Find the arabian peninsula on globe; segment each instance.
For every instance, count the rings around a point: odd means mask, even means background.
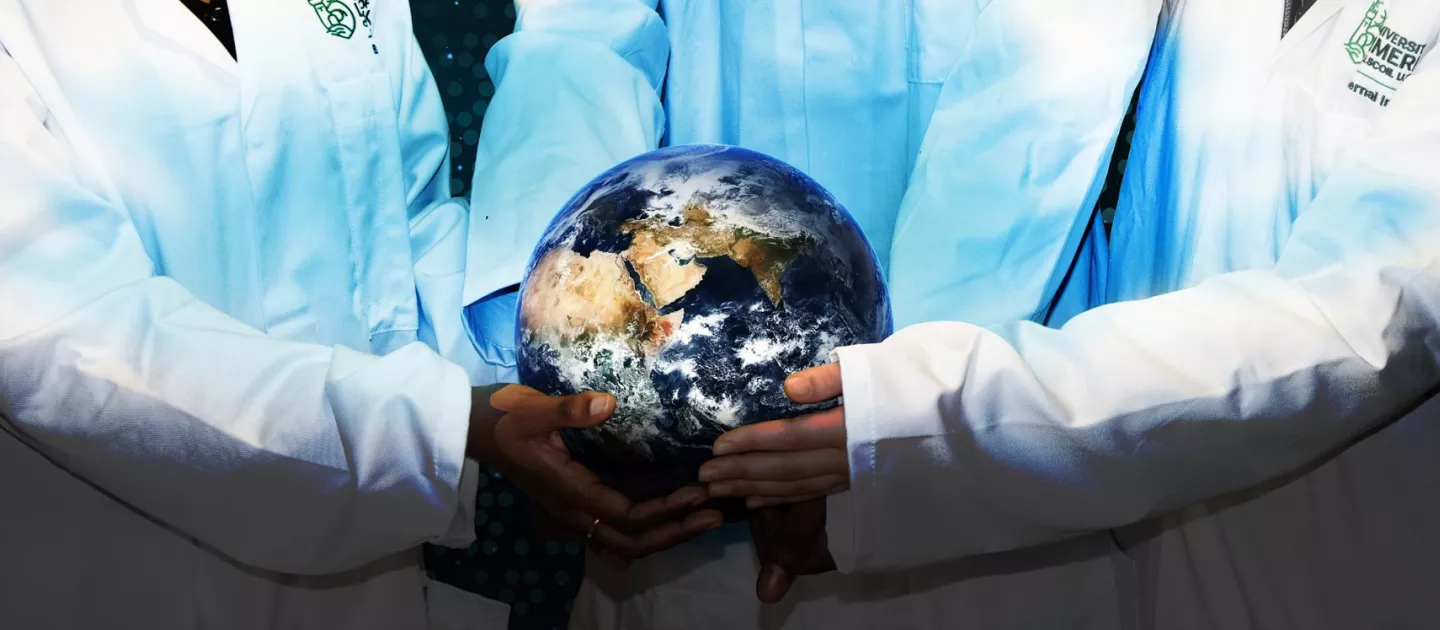
[[[605,482],[639,500],[662,496],[695,481],[699,465],[711,457],[711,445],[720,434],[744,424],[791,417],[835,404],[798,407],[783,394],[783,379],[793,372],[826,363],[837,347],[881,341],[892,331],[889,300],[873,251],[852,218],[828,192],[798,170],[767,156],[732,146],[690,145],[653,151],[615,166],[582,189],[553,220],[535,250],[522,285],[517,328],[520,382],[552,395],[566,395],[588,390],[613,393],[617,406],[612,418],[597,428],[565,431],[563,438],[575,458],[595,471]]]

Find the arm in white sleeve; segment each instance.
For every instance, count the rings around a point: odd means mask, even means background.
[[[1296,222],[1276,267],[1218,276],[1195,287],[1155,298],[1101,307],[1077,317],[1058,332],[1023,322],[998,329],[998,334],[968,324],[938,323],[913,327],[880,344],[840,350],[854,490],[830,503],[832,548],[845,571],[903,567],[1030,545],[1134,522],[1147,516],[1267,481],[1293,471],[1400,415],[1440,385],[1440,119],[1440,58],[1428,58],[1406,82],[1363,142],[1352,148]]]
[[[891,249],[889,280],[897,327],[928,321],[955,320],[991,325],[1021,318],[1043,322],[1088,230],[1120,127],[1146,63],[1159,13],[1161,0],[993,0],[979,13],[970,35],[942,89],[901,207]]]
[[[465,297],[470,331],[481,354],[513,363],[513,292],[542,233],[569,198],[593,178],[622,161],[658,147],[665,126],[659,92],[670,53],[665,25],[655,11],[656,0],[518,0],[516,31],[496,44],[485,61],[496,90],[487,110],[478,146],[472,189],[469,246]]]
[[[12,59],[0,49],[0,296],[0,396],[13,412],[2,426],[64,468],[141,511],[251,566],[291,573],[327,573],[351,568],[440,536],[455,517],[471,394],[464,372],[417,343],[384,357],[267,337],[203,303],[170,278],[158,277],[123,204],[81,182],[78,154],[48,127],[52,113]]]
[[[419,339],[465,370],[472,386],[491,385],[504,379],[504,368],[488,361],[476,351],[464,327],[463,297],[468,216],[466,200],[452,197],[450,181],[450,146],[449,127],[443,104],[432,73],[414,36],[409,35],[405,54],[400,57],[403,68],[394,75],[400,77],[397,107],[403,174],[405,178],[410,235],[420,319]],[[466,547],[475,540],[474,515],[479,472],[477,462],[466,459],[457,494],[457,508],[450,528],[433,543],[456,548]],[[407,8],[395,13],[407,19],[395,27],[407,34],[413,32]]]

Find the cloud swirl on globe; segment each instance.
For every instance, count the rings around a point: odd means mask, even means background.
[[[620,164],[584,187],[553,220],[533,254],[521,289],[517,329],[517,359],[521,383],[556,396],[590,390],[614,393],[618,405],[611,419],[595,429],[568,430],[562,435],[572,455],[612,486],[639,500],[662,496],[696,480],[699,465],[711,457],[711,445],[720,434],[744,424],[794,416],[834,405],[797,406],[784,395],[782,384],[787,374],[827,362],[837,347],[881,341],[892,331],[889,299],[874,253],[853,219],[827,191],[793,167],[749,150],[715,145],[692,145],[656,150]]]

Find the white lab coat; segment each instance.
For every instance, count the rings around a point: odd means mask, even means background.
[[[991,322],[1020,318],[1055,322],[1089,306],[1105,285],[1092,262],[1104,260],[1103,236],[1089,230],[1113,145],[1149,49],[1161,0],[1077,0],[1058,5],[1052,0],[886,0],[878,3],[819,0],[530,0],[519,2],[517,30],[494,47],[485,61],[496,86],[477,151],[472,220],[472,246],[467,300],[497,312],[510,308],[528,256],[554,214],[587,181],[622,160],[662,145],[720,143],[743,146],[788,161],[817,179],[853,214],[885,264],[897,322],[915,322],[944,317]],[[806,577],[779,606],[762,606],[753,594],[758,561],[743,522],[636,563],[622,574],[592,560],[574,607],[572,629],[941,628],[1112,630],[1124,624],[1110,537],[1102,534],[1049,547],[887,575]],[[915,184],[955,184],[958,196],[906,197]],[[1106,36],[1072,35],[1073,48],[1046,46],[1048,35],[1082,26]],[[1003,250],[1004,271],[973,268]],[[1041,144],[1009,131],[1018,125],[1044,138]]]
[[[829,500],[831,549],[844,572],[899,569],[1130,525],[1157,513],[1171,516],[1121,530],[1138,579],[1136,619],[1144,629],[1440,628],[1440,607],[1433,602],[1440,508],[1431,489],[1440,476],[1434,390],[1440,382],[1440,246],[1440,61],[1380,53],[1392,75],[1414,72],[1385,88],[1363,55],[1352,61],[1344,44],[1369,33],[1433,46],[1440,30],[1440,4],[1423,0],[1318,2],[1281,42],[1282,3],[1167,1],[1143,91],[1123,196],[1115,221],[1111,289],[1118,302],[1079,315],[1057,331],[1022,322],[985,328],[963,323],[931,323],[903,330],[885,343],[841,349],[853,489]],[[1388,15],[1384,30],[1359,29],[1372,6]],[[1332,459],[1325,459],[1369,431],[1379,431]]]
[[[504,627],[505,608],[438,585],[427,595],[417,547],[424,542],[469,543],[475,467],[463,461],[471,382],[485,382],[492,371],[472,348],[460,320],[468,207],[448,198],[448,133],[440,100],[414,40],[406,3],[375,2],[368,22],[356,15],[348,38],[330,32],[307,2],[250,0],[230,3],[240,64],[182,4],[173,0],[0,1],[0,296],[0,428],[0,628],[324,629],[450,627]]]

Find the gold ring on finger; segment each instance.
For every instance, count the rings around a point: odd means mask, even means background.
[[[586,535],[586,540],[589,541],[593,538],[601,522],[601,518],[595,518],[588,528]]]

